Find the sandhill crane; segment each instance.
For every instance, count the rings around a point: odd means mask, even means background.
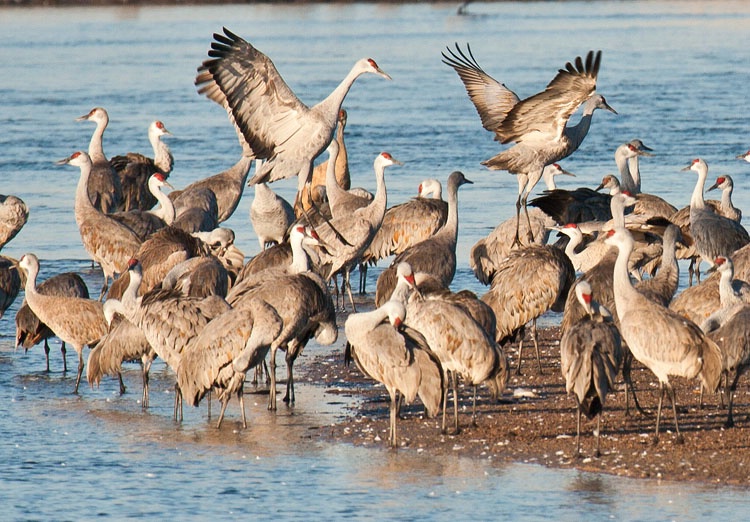
[[[262,250],[266,249],[269,243],[281,244],[289,228],[295,219],[294,209],[286,200],[277,194],[265,183],[256,183],[255,188],[255,196],[250,207],[250,219]]]
[[[563,251],[556,247],[548,245],[529,245],[512,250],[504,261],[499,264],[490,288],[481,298],[485,302],[494,310],[497,321],[495,339],[499,344],[504,344],[524,328],[527,323],[532,322],[532,334],[536,352],[539,372],[542,372],[536,333],[536,319],[548,310],[561,311],[570,287],[575,279],[575,271],[570,260]],[[516,373],[520,374],[522,354],[522,339],[520,341]]]
[[[249,183],[268,182],[298,176],[298,196],[311,177],[313,160],[326,148],[334,133],[343,101],[355,80],[364,73],[371,73],[390,80],[390,76],[381,70],[373,59],[365,58],[358,61],[344,79],[325,100],[311,107],[304,105],[286,84],[270,59],[242,38],[223,27],[224,35],[215,33],[209,54],[211,59],[204,61],[200,67],[195,81],[198,91],[225,108],[236,129],[246,157],[267,160]]]
[[[461,306],[443,299],[428,299],[412,298],[406,303],[407,324],[422,334],[442,365],[446,385],[443,400],[442,432],[446,431],[446,413],[448,385],[448,376],[450,372],[454,403],[454,432],[459,433],[458,414],[457,376],[462,376],[468,384],[474,387],[474,406],[472,410],[472,422],[474,422],[476,407],[476,386],[496,376],[506,368],[504,357],[494,341],[484,330]]]
[[[750,163],[750,150],[747,151],[747,152],[740,154],[736,156],[736,159],[740,159]]]
[[[126,391],[121,377],[122,363],[128,361],[138,361],[141,365],[142,387],[141,407],[146,410],[149,405],[149,375],[151,364],[156,357],[156,353],[151,346],[140,328],[116,311],[118,308],[116,299],[108,299],[103,306],[105,318],[109,326],[108,332],[89,353],[86,369],[87,380],[92,387],[99,384],[105,375],[117,375],[120,383],[120,394]]]
[[[440,198],[442,190],[439,180],[426,180],[419,184],[418,196],[406,202],[393,206],[386,210],[382,223],[375,236],[363,254],[360,269],[360,293],[365,293],[365,284],[367,264],[375,264],[380,260],[393,255],[398,255],[414,245],[430,237],[443,227],[447,219],[448,213],[448,204]],[[437,196],[430,198],[421,196],[426,190],[437,191]]]
[[[208,245],[198,238],[178,228],[172,227],[165,227],[152,235],[141,244],[135,256],[141,263],[143,281],[139,292],[144,293],[152,289],[163,281],[170,270],[179,263],[193,257],[209,255]],[[130,272],[126,270],[113,284],[108,294],[109,298],[120,298],[129,284]]]
[[[203,298],[191,298],[183,295],[174,289],[155,288],[139,298],[137,292],[142,280],[142,264],[136,259],[131,259],[128,266],[129,284],[121,300],[109,299],[114,305],[114,311],[119,312],[140,329],[155,352],[175,372],[179,367],[182,352],[187,344],[201,332],[208,322],[231,308],[222,297],[214,295]],[[175,420],[182,420],[182,398],[178,385],[176,387],[174,414]]]
[[[613,322],[610,312],[592,299],[591,287],[584,279],[576,284],[574,292],[580,304],[586,309],[588,316],[576,323],[562,335],[560,344],[561,362],[561,370],[566,382],[566,390],[568,394],[573,393],[576,400],[577,418],[576,453],[580,455],[580,429],[582,412],[590,419],[597,415],[596,442],[595,456],[600,455],[600,438],[601,414],[608,392],[615,387],[615,381],[622,359],[620,334]]]
[[[213,295],[225,297],[233,283],[233,279],[227,269],[217,257],[212,256],[203,256],[193,257],[183,261],[171,268],[164,278],[161,284],[162,288],[175,289],[185,296],[198,298]]]
[[[270,348],[270,367],[271,385],[268,410],[276,410],[276,398],[275,355],[279,348],[286,350],[287,375],[287,388],[284,401],[290,404],[294,402],[293,367],[295,361],[313,335],[320,344],[329,345],[337,339],[336,315],[333,302],[324,281],[310,271],[301,273],[282,275],[278,273],[271,273],[267,280],[259,284],[251,285],[239,285],[233,288],[227,297],[228,302],[235,308],[241,308],[254,299],[261,299],[276,309],[284,324],[283,329]]]
[[[716,182],[710,187],[707,190],[721,189],[722,193],[719,210],[719,213],[724,216],[737,222],[741,222],[742,216],[742,210],[733,206],[732,197],[734,186],[732,177],[727,174],[716,177]]]
[[[710,322],[702,327],[709,337],[720,347],[723,358],[724,368],[726,375],[725,393],[727,397],[728,405],[727,419],[724,426],[729,428],[734,426],[733,413],[734,396],[739,378],[743,375],[750,365],[750,306],[745,303],[724,308],[726,315],[721,322]]]
[[[126,211],[109,213],[108,216],[131,228],[142,241],[154,232],[166,226],[172,225],[175,219],[175,209],[173,204],[169,197],[161,191],[162,187],[174,188],[166,180],[165,175],[157,172],[151,175],[148,179],[148,189],[153,198],[160,203],[160,208],[153,210],[148,210],[134,209]]]
[[[155,205],[157,201],[149,190],[147,184],[153,174],[160,173],[166,179],[172,171],[174,160],[167,144],[161,140],[162,136],[171,135],[162,122],[157,120],[150,123],[148,129],[148,138],[153,150],[154,157],[151,158],[139,153],[130,152],[110,158],[109,162],[119,178],[122,191],[122,200],[117,210],[121,211],[140,210],[149,210]]]
[[[443,394],[444,383],[442,368],[438,359],[432,352],[423,336],[412,329],[401,327],[406,316],[406,309],[400,301],[390,300],[372,312],[350,314],[345,323],[345,332],[347,340],[345,359],[347,363],[353,359],[363,374],[385,385],[390,398],[390,419],[389,442],[391,447],[396,447],[397,443],[396,425],[400,394],[408,405],[419,395],[425,406],[428,418],[438,414]]]
[[[634,195],[641,193],[640,162],[640,157],[652,157],[653,148],[648,147],[639,139],[634,139],[629,142],[618,147],[615,153],[615,158],[621,178],[623,191],[624,190]]]
[[[541,177],[545,166],[560,161],[577,150],[589,130],[593,113],[597,109],[605,109],[613,113],[617,113],[596,90],[596,82],[601,60],[601,51],[588,51],[585,62],[578,56],[574,63],[567,62],[542,92],[522,100],[504,85],[487,74],[478,64],[467,45],[468,56],[456,45],[456,52],[448,48],[448,54],[442,53],[444,62],[456,71],[463,83],[481,119],[484,128],[495,134],[495,139],[504,144],[515,141],[515,145],[481,163],[492,170],[505,170],[519,177],[519,191],[516,206],[516,219],[519,220],[521,205],[525,210],[528,196]],[[574,126],[568,126],[568,120],[583,103],[583,112],[580,122]],[[513,242],[519,244],[518,232]]]
[[[271,306],[259,300],[253,300],[240,308],[233,308],[212,319],[192,341],[183,350],[177,370],[178,385],[184,399],[190,404],[197,406],[202,398],[213,388],[218,389],[218,397],[222,405],[216,428],[221,427],[228,401],[234,393],[238,395],[243,428],[247,427],[242,390],[246,372],[263,361],[272,343],[280,333],[283,325],[281,318]]]
[[[108,290],[110,278],[114,278],[115,274],[125,271],[129,259],[134,256],[141,245],[141,241],[132,229],[107,216],[94,206],[88,196],[87,189],[89,178],[92,171],[92,163],[88,153],[79,151],[72,154],[69,158],[59,161],[58,164],[67,164],[80,167],[80,176],[76,190],[75,203],[75,210],[76,220],[84,247],[94,261],[101,265],[104,276],[104,281],[99,298],[100,301]]]
[[[654,277],[644,279],[636,283],[635,288],[642,294],[653,301],[658,303],[663,306],[668,307],[678,288],[679,284],[679,267],[676,256],[676,249],[677,243],[681,241],[681,234],[680,229],[676,225],[670,224],[665,229],[662,236],[662,253],[661,260],[658,271]]]
[[[343,288],[345,287],[354,311],[356,311],[352,294],[349,276],[351,268],[361,259],[363,253],[372,240],[382,223],[387,205],[387,192],[385,180],[385,167],[393,165],[401,165],[402,163],[386,152],[381,152],[374,161],[374,168],[376,179],[376,195],[371,203],[355,210],[351,214],[341,215],[334,215],[329,226],[319,226],[317,230],[322,240],[327,246],[319,252],[320,262],[327,279],[330,279],[339,272],[343,272],[342,295],[342,310],[344,301]],[[345,230],[345,235],[342,239],[335,233],[337,229]]]
[[[181,214],[198,205],[205,206],[206,191],[213,193],[215,201],[217,225],[229,219],[236,209],[242,196],[253,158],[242,156],[234,165],[219,173],[199,180],[180,190],[173,190],[169,195],[170,199],[174,202],[178,218]],[[210,198],[208,203],[211,207]]]
[[[336,129],[335,139],[338,149],[334,163],[334,174],[338,186],[345,190],[350,190],[351,184],[348,161],[348,155],[344,138],[344,132],[348,116],[346,110],[340,108]],[[314,167],[310,184],[305,186],[298,202],[302,209],[309,210],[313,203],[319,206],[322,202],[316,195],[321,187],[326,188],[326,174],[331,160],[327,159]],[[297,215],[303,214],[301,210],[295,209]]]
[[[627,262],[633,247],[633,238],[626,229],[614,229],[608,233],[607,241],[618,248],[618,255],[613,272],[615,301],[620,323],[619,327],[623,341],[627,343],[634,357],[652,371],[659,381],[661,394],[658,407],[654,442],[658,441],[661,411],[665,390],[669,393],[672,403],[678,444],[684,440],[679,431],[674,391],[669,381],[669,375],[689,378],[700,377],[704,387],[710,391],[717,390],[722,370],[722,355],[717,345],[705,336],[698,326],[666,308],[649,300],[634,288],[628,274]]]
[[[6,256],[0,255],[0,319],[4,315],[5,311],[13,304],[23,284],[18,272],[16,260]]]
[[[0,195],[0,250],[17,235],[28,220],[29,211],[25,203],[18,197],[11,195]]]
[[[26,300],[34,314],[53,331],[58,338],[74,347],[78,355],[79,363],[74,392],[77,393],[84,366],[83,353],[84,346],[93,344],[100,340],[107,332],[108,326],[105,319],[101,302],[75,297],[43,295],[38,292],[36,286],[36,280],[39,270],[39,260],[34,254],[25,254],[19,261],[19,267],[25,271],[26,275],[25,294]]]
[[[443,227],[430,237],[406,249],[394,259],[389,268],[383,271],[377,279],[375,302],[377,307],[390,297],[396,284],[396,270],[399,262],[409,262],[414,272],[423,272],[434,276],[447,288],[453,280],[456,268],[456,246],[458,230],[458,190],[461,185],[474,183],[469,180],[459,171],[454,171],[449,175],[447,184],[448,200],[448,213],[446,221]]]
[[[49,372],[49,350],[48,339],[54,336],[54,332],[34,314],[25,299],[15,316],[16,331],[15,338],[15,347],[23,346],[25,351],[43,341],[46,361],[46,371]],[[84,281],[78,274],[70,272],[53,275],[38,286],[37,291],[43,295],[52,295],[83,298],[88,300],[89,294],[88,289]],[[64,340],[61,347],[63,359],[63,369],[67,373],[66,348]]]
[[[76,119],[76,121],[94,121],[96,127],[89,144],[88,153],[92,162],[91,174],[87,184],[87,193],[93,206],[104,213],[110,213],[118,208],[122,199],[122,190],[119,178],[106,157],[103,150],[102,138],[109,121],[108,113],[103,107],[95,107],[88,113]]]
[[[750,243],[750,236],[745,228],[735,221],[715,213],[707,208],[704,201],[703,192],[708,171],[708,166],[704,160],[697,158],[689,165],[681,170],[694,170],[699,175],[690,201],[690,232],[694,241],[697,254],[711,266],[717,256],[730,257],[733,252]]]

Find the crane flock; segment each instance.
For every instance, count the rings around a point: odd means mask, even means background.
[[[594,50],[565,64],[544,90],[523,100],[480,68],[469,46],[445,49],[442,61],[456,71],[480,117],[482,126],[508,147],[481,164],[518,176],[516,219],[503,223],[473,247],[469,261],[479,282],[491,288],[480,298],[468,291],[451,291],[457,263],[458,187],[473,183],[457,170],[446,177],[447,202],[442,201],[440,180],[424,180],[415,199],[395,204],[387,199],[386,167],[402,164],[386,151],[373,159],[377,193],[363,195],[353,190],[344,137],[347,113],[341,106],[358,76],[368,73],[391,80],[372,58],[361,58],[328,97],[311,107],[299,100],[267,56],[227,28],[216,35],[194,81],[199,92],[225,108],[243,151],[234,166],[166,195],[175,159],[161,137],[171,134],[160,120],[148,126],[154,159],[133,152],[106,159],[103,142],[110,115],[100,106],[78,119],[97,123],[89,146],[58,163],[80,167],[77,189],[71,201],[83,246],[105,277],[98,300],[91,299],[79,275],[62,273],[36,284],[41,262],[30,252],[17,261],[3,256],[0,265],[0,294],[4,313],[23,288],[26,301],[16,315],[17,343],[27,349],[43,340],[49,372],[49,338],[55,336],[75,349],[79,360],[74,390],[77,394],[84,369],[84,347],[91,347],[86,377],[93,387],[107,375],[119,376],[124,362],[139,361],[143,374],[142,407],[149,407],[149,367],[158,356],[175,375],[175,420],[182,420],[182,400],[195,407],[214,391],[221,402],[220,428],[230,397],[239,397],[243,427],[247,426],[242,395],[246,374],[270,357],[268,410],[276,410],[276,351],[287,354],[287,407],[295,404],[293,363],[311,339],[328,346],[345,334],[344,360],[354,361],[365,377],[382,383],[390,396],[388,444],[399,446],[396,428],[402,402],[422,402],[427,418],[443,412],[441,427],[445,433],[448,396],[452,389],[454,408],[453,433],[460,432],[458,378],[474,389],[471,424],[476,424],[477,386],[488,386],[495,396],[507,391],[510,344],[518,340],[517,371],[526,327],[550,310],[564,312],[560,346],[560,368],[566,391],[575,397],[577,413],[576,449],[580,450],[581,414],[600,419],[607,394],[616,393],[619,374],[632,389],[628,373],[634,360],[652,372],[661,389],[653,439],[658,442],[663,397],[670,395],[678,443],[683,441],[670,376],[698,378],[709,393],[718,389],[723,374],[729,406],[727,427],[734,425],[732,396],[750,360],[747,330],[750,287],[750,239],[731,200],[734,180],[723,174],[710,189],[722,189],[721,202],[704,201],[707,161],[697,157],[686,169],[699,175],[688,207],[680,211],[656,195],[641,193],[640,158],[654,155],[638,138],[622,144],[614,152],[620,179],[607,175],[599,187],[562,190],[555,186],[554,175],[569,174],[557,163],[576,152],[591,128],[592,113],[599,108],[618,114],[596,90],[602,53]],[[231,230],[218,226],[233,214],[247,185],[256,185],[251,217],[261,250],[246,263]],[[19,197],[1,196],[0,203],[2,246],[13,239],[29,218],[29,211]],[[393,262],[379,274],[375,296],[365,294],[364,277],[359,286],[366,312],[355,311],[349,271],[390,258]],[[715,273],[677,296],[678,258],[706,262]],[[297,176],[297,200],[290,204],[271,190],[270,183]],[[526,209],[527,199],[541,178],[548,189]],[[327,149],[330,160],[314,171],[314,161]],[[551,230],[560,231],[561,243],[547,244]],[[581,108],[580,123],[569,126],[569,118]],[[348,293],[353,312],[343,310],[344,292]],[[340,309],[336,276],[343,276]],[[247,183],[253,159],[257,170]],[[597,424],[596,455],[601,451]]]

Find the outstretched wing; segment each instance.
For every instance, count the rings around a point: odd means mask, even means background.
[[[246,154],[261,159],[273,158],[277,148],[287,141],[300,130],[299,116],[310,109],[300,101],[285,82],[270,59],[242,38],[223,27],[224,35],[215,32],[208,59],[198,68],[198,74],[195,81],[198,91],[225,108],[237,130],[240,142]]]
[[[452,67],[460,77],[481,119],[483,127],[489,131],[497,133],[506,117],[513,108],[519,101],[518,96],[504,85],[490,76],[479,66],[472,53],[468,43],[466,56],[457,43],[455,44],[456,52],[447,47],[448,54],[442,53],[444,63]]]
[[[601,59],[601,51],[589,51],[584,62],[579,56],[575,60],[575,65],[569,62],[558,73],[542,92],[521,101],[515,105],[496,131],[502,143],[516,142],[522,140],[531,133],[541,133],[546,136],[560,137],[569,118],[594,92]]]

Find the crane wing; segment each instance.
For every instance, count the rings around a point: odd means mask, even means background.
[[[452,67],[460,77],[481,119],[483,127],[489,131],[497,133],[508,114],[519,101],[518,96],[504,85],[487,74],[477,63],[467,43],[467,49],[468,55],[462,51],[456,42],[456,52],[447,47],[448,54],[442,53],[444,63]]]
[[[198,74],[195,81],[198,91],[225,108],[238,133],[238,138],[246,154],[261,159],[268,159],[278,153],[278,149],[301,129],[299,118],[301,113],[306,113],[310,109],[300,101],[285,82],[270,59],[242,38],[223,27],[224,35],[216,33],[208,54],[211,58],[205,61],[198,69]]]
[[[601,59],[601,51],[589,51],[584,62],[579,56],[575,60],[575,64],[568,62],[558,73],[543,91],[517,103],[502,122],[496,132],[502,143],[516,142],[525,140],[533,133],[541,133],[545,135],[560,138],[569,118],[594,92]]]

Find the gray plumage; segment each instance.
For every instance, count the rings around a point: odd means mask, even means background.
[[[161,188],[165,186],[171,187],[162,173],[154,173],[147,179],[148,191],[152,198],[160,203],[160,207],[155,210],[149,210],[133,209],[125,211],[111,212],[108,216],[127,226],[134,231],[141,241],[145,241],[151,234],[160,229],[173,224],[176,214],[174,206],[171,200],[165,194],[161,192]]]
[[[713,185],[706,190],[709,191],[716,189],[722,189],[721,198],[719,208],[719,213],[724,216],[737,222],[741,222],[742,216],[742,211],[734,206],[732,200],[734,185],[732,177],[727,174],[725,174],[718,177]]]
[[[99,298],[101,300],[107,292],[110,279],[114,279],[115,274],[124,272],[127,267],[128,260],[136,254],[142,242],[132,229],[113,219],[95,207],[87,195],[88,180],[92,171],[92,162],[90,156],[84,152],[80,151],[74,153],[68,158],[57,163],[77,166],[81,169],[75,197],[75,215],[83,245],[93,260],[101,265],[104,277],[104,281]]]
[[[439,411],[444,385],[442,368],[438,359],[432,352],[423,336],[413,329],[402,327],[406,314],[406,309],[400,301],[390,300],[372,312],[349,314],[344,327],[347,340],[345,355],[346,363],[353,359],[358,367],[366,376],[383,384],[390,397],[390,420],[389,443],[391,447],[396,447],[397,443],[396,425],[400,394],[407,404],[411,404],[418,394],[424,405],[429,418],[435,416]]]
[[[210,189],[206,187],[197,187],[183,193],[178,196],[174,197],[174,203],[176,210],[176,215],[173,226],[189,233],[205,231],[210,231],[219,226],[219,209],[216,194]],[[169,197],[176,192],[172,191]]]
[[[12,305],[18,295],[23,283],[17,269],[17,261],[9,257],[0,255],[0,319],[4,315],[5,311]]]
[[[449,287],[455,274],[456,268],[456,247],[458,231],[458,188],[467,183],[474,183],[469,180],[460,171],[455,171],[449,175],[447,184],[448,206],[448,211],[445,225],[430,237],[406,249],[394,259],[389,268],[383,271],[377,279],[375,302],[377,307],[389,298],[396,284],[396,272],[399,262],[408,262],[415,273],[420,272],[430,274],[440,281],[445,288]]]
[[[574,394],[576,400],[577,420],[576,451],[580,454],[580,425],[582,412],[589,420],[597,415],[596,446],[596,455],[599,455],[600,424],[602,410],[608,394],[615,386],[615,381],[622,359],[621,338],[609,312],[592,299],[591,286],[583,279],[577,283],[574,290],[579,302],[587,311],[588,315],[577,322],[563,334],[560,342],[561,370],[566,383],[567,394]]]
[[[614,269],[614,289],[620,332],[634,357],[652,371],[659,381],[661,391],[656,423],[655,440],[658,440],[659,426],[664,392],[668,391],[672,404],[678,443],[683,440],[678,427],[674,391],[669,381],[669,375],[690,378],[699,377],[708,391],[714,391],[718,386],[722,369],[721,353],[717,345],[705,336],[698,326],[664,307],[651,301],[636,290],[630,280],[627,268],[628,258],[633,247],[633,239],[626,229],[617,229],[609,232],[607,241],[618,248],[618,255]]]
[[[740,224],[716,213],[706,208],[703,196],[703,192],[708,171],[708,166],[704,160],[697,158],[687,167],[682,170],[692,170],[698,173],[698,179],[691,198],[690,209],[690,231],[694,241],[697,254],[711,266],[715,257],[722,256],[729,257],[738,249],[750,243],[750,236],[744,227]]]
[[[173,169],[174,158],[167,144],[161,140],[162,136],[171,135],[162,122],[157,120],[150,123],[148,129],[148,138],[153,150],[154,157],[150,158],[142,154],[131,152],[110,158],[109,162],[119,178],[122,192],[122,200],[116,211],[122,211],[139,210],[146,211],[152,208],[157,201],[153,194],[148,190],[148,182],[151,176],[156,173],[161,173],[166,180]]]
[[[295,220],[295,215],[291,204],[277,194],[265,183],[256,183],[255,188],[255,196],[251,204],[250,213],[250,218],[262,251],[271,243],[279,244],[283,242],[289,228]]]
[[[233,394],[237,394],[240,404],[243,428],[247,428],[242,391],[246,372],[263,361],[272,343],[282,330],[282,320],[273,308],[260,300],[253,300],[242,307],[231,309],[212,319],[194,339],[184,348],[177,371],[177,382],[184,399],[193,406],[197,406],[204,395],[212,389],[218,390],[218,397],[222,405],[217,425],[220,429],[228,401]]]
[[[122,190],[119,178],[104,153],[103,148],[102,138],[109,121],[108,113],[103,107],[95,107],[87,114],[80,117],[75,121],[94,121],[96,127],[89,144],[88,153],[92,163],[91,174],[86,185],[88,197],[95,208],[106,214],[114,211],[119,207],[122,200]]]
[[[15,338],[15,347],[23,346],[25,351],[43,341],[46,361],[46,371],[49,371],[49,355],[50,349],[47,340],[55,335],[49,327],[41,321],[31,309],[25,299],[15,316],[16,331]],[[37,291],[44,295],[53,295],[84,298],[89,299],[88,289],[82,278],[77,273],[68,272],[54,275],[38,285]],[[67,372],[66,351],[65,342],[62,342],[61,351],[63,358],[63,369]]]
[[[343,101],[353,83],[363,73],[373,73],[390,80],[372,59],[360,59],[339,85],[326,99],[310,108],[302,103],[287,85],[269,58],[243,39],[224,28],[222,34],[215,33],[208,59],[199,68],[195,82],[199,92],[228,110],[230,120],[235,126],[245,156],[265,160],[261,169],[251,178],[250,183],[267,182],[298,176],[298,195],[311,176],[313,160],[326,148],[334,133]]]
[[[95,344],[107,333],[108,327],[103,312],[102,302],[78,297],[54,296],[40,294],[36,288],[36,280],[39,269],[39,262],[35,254],[25,254],[19,261],[19,267],[26,272],[25,296],[30,308],[39,319],[49,327],[60,340],[73,346],[77,353],[79,362],[74,392],[77,393],[84,366],[83,355],[83,346]]]
[[[557,74],[542,92],[522,100],[502,83],[489,76],[478,64],[467,45],[468,56],[456,43],[456,52],[449,48],[443,54],[443,62],[452,67],[460,77],[481,119],[484,128],[495,134],[495,139],[503,144],[516,143],[482,164],[493,170],[505,170],[520,177],[516,216],[518,221],[521,204],[525,209],[527,197],[541,177],[545,166],[560,161],[578,149],[589,130],[594,109],[602,108],[617,114],[606,102],[603,96],[595,92],[602,51],[588,53],[584,62],[579,56],[573,63],[568,62]],[[568,120],[583,103],[583,113],[578,125],[568,126]],[[518,234],[514,241],[518,244]]]
[[[25,203],[18,197],[11,195],[0,195],[0,250],[18,234],[28,220],[29,211]]]

